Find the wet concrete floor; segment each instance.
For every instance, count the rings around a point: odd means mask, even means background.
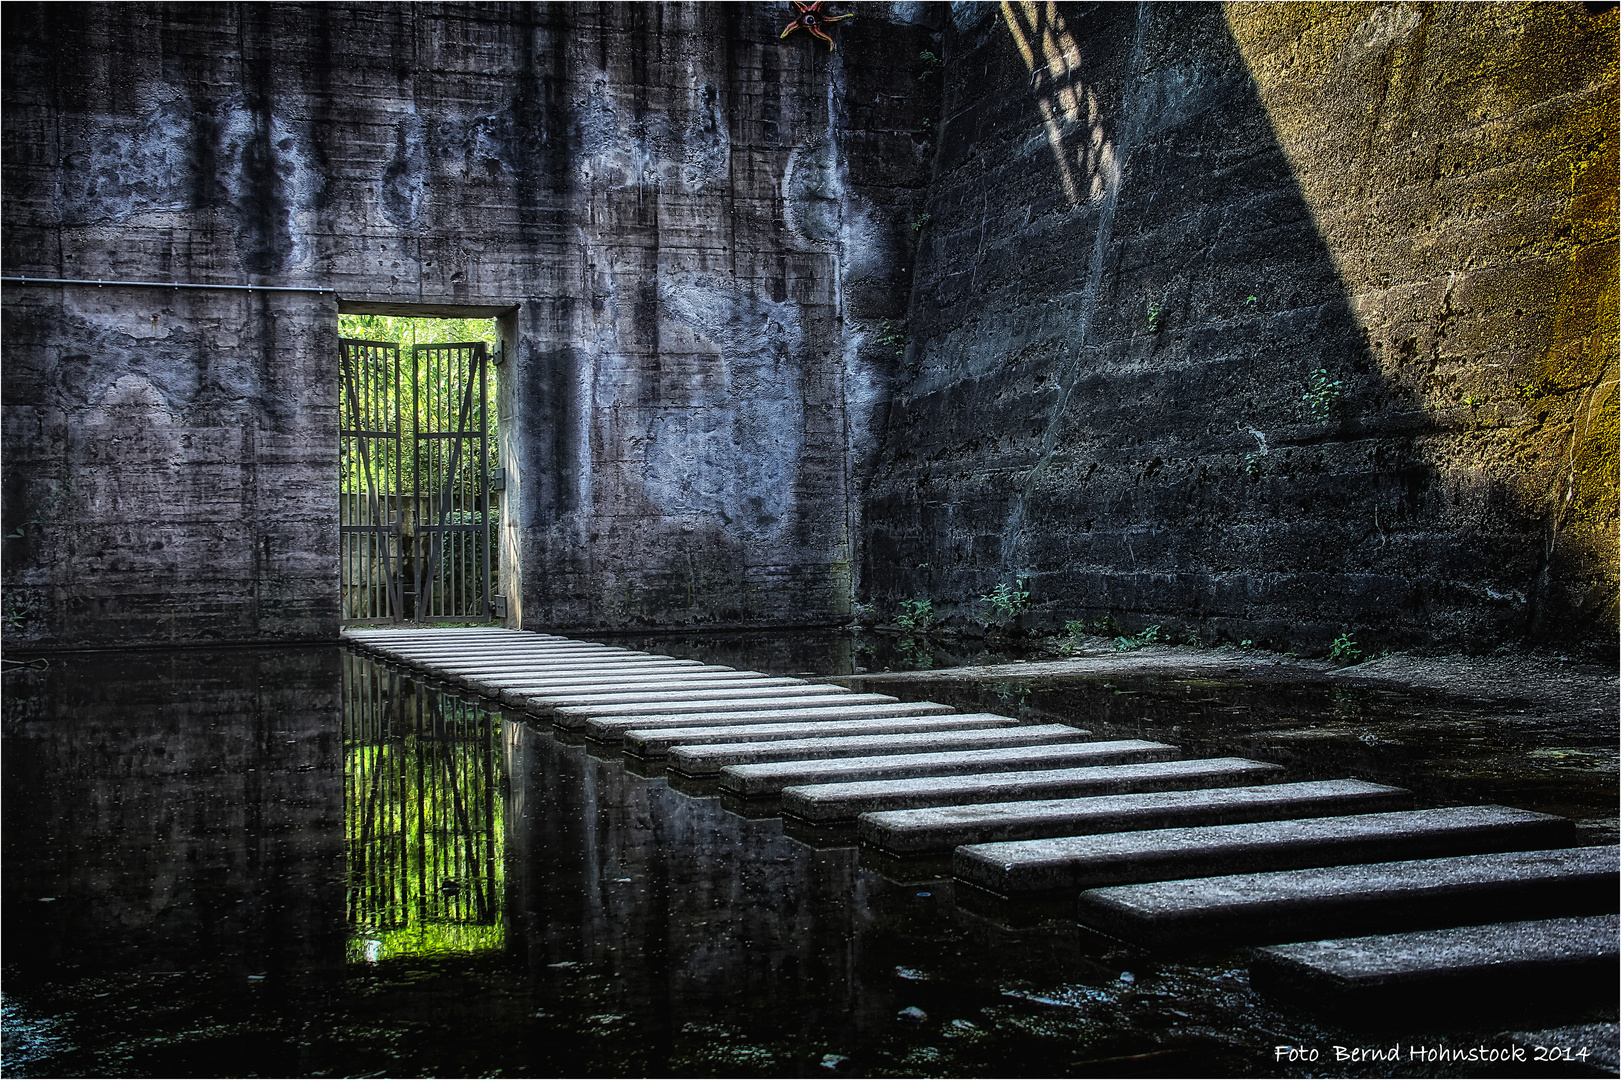
[[[899,883],[864,865],[855,848],[812,849],[785,835],[780,819],[745,819],[524,722],[335,648],[64,655],[4,675],[4,1072],[18,1076],[1134,1075],[1191,1076],[1602,1075],[1613,1072],[1615,1011],[1468,1017],[1400,1030],[1351,1028],[1261,999],[1249,989],[1242,954],[1150,957],[1054,919],[1010,930],[956,905],[950,881]],[[1430,803],[1490,800],[1577,816],[1590,843],[1614,836],[1614,743],[1431,697],[1295,683],[1268,686],[1156,675],[1134,679],[895,682],[895,693],[1281,762],[1305,776],[1352,775],[1413,786]],[[887,644],[827,636],[615,642],[791,674],[857,675]],[[1336,1059],[1336,1053],[1389,1048],[1567,1045],[1586,1060],[1521,1061],[1502,1066]]]

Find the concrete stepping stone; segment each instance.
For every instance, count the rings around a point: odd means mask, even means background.
[[[839,705],[805,705],[811,698],[795,699],[770,708],[735,712],[707,712],[691,714],[641,714],[630,716],[592,717],[584,725],[587,738],[609,745],[619,743],[626,731],[634,729],[659,730],[676,727],[710,727],[808,723],[820,721],[893,718],[948,714],[956,711],[952,707],[931,702],[901,702],[888,695],[852,694],[835,700]]]
[[[910,777],[938,777],[1123,764],[1136,761],[1161,761],[1179,757],[1181,752],[1174,746],[1141,740],[1075,741],[1057,744],[930,753],[909,753],[826,760],[785,761],[735,765],[722,770],[718,781],[722,790],[743,798],[776,797],[792,787],[895,780]]]
[[[1011,718],[981,715],[949,715],[950,706],[937,706],[935,715],[866,719],[831,720],[815,722],[658,728],[635,728],[623,732],[625,752],[646,759],[665,757],[672,747],[744,742],[781,741],[805,738],[832,738],[848,736],[1014,727],[1019,722]]]
[[[573,682],[577,683],[606,681],[610,679],[623,680],[632,685],[661,681],[699,679],[719,673],[702,671],[697,668],[673,666],[657,669],[639,665],[608,666],[563,668],[553,672],[531,670],[519,673],[479,674],[454,676],[452,682],[491,696],[498,696],[509,691],[537,693]],[[758,673],[735,673],[756,679],[768,677]]]
[[[550,690],[520,690],[527,705],[533,708],[537,703],[554,708],[565,705],[653,703],[739,697],[757,694],[766,695],[788,691],[803,691],[803,681],[785,677],[718,680],[687,680],[673,676],[666,679],[630,686],[608,678],[582,680],[568,687]]]
[[[677,660],[673,657],[658,657],[631,652],[608,657],[515,657],[510,660],[476,660],[472,662],[436,662],[437,667],[470,675],[493,674],[499,671],[549,671],[561,668],[658,668],[704,668],[709,665],[692,660]],[[737,668],[724,668],[731,672]]]
[[[581,729],[588,718],[595,716],[711,711],[734,706],[741,709],[770,707],[783,698],[817,699],[818,705],[845,700],[850,691],[841,687],[810,684],[791,685],[799,680],[784,679],[767,685],[763,679],[725,689],[691,690],[678,686],[662,690],[650,687],[631,692],[578,695],[521,695],[522,708],[534,715],[549,716],[555,726],[568,730]]]
[[[876,812],[861,815],[857,821],[858,838],[870,846],[902,858],[945,853],[960,845],[1074,835],[1407,809],[1412,797],[1405,789],[1347,779],[1222,789],[1145,793],[1073,799],[1057,799]]]
[[[525,644],[499,646],[392,648],[386,650],[390,655],[418,662],[450,663],[459,661],[471,663],[523,659],[604,657],[630,657],[650,655],[617,648],[583,645],[538,646]]]
[[[668,665],[661,667],[650,667],[646,665],[605,665],[592,667],[567,667],[551,672],[536,670],[501,674],[493,676],[482,673],[461,677],[469,681],[482,681],[505,684],[506,688],[517,690],[567,682],[571,679],[577,682],[592,682],[613,679],[633,680],[637,683],[648,684],[663,681],[695,681],[718,680],[724,681],[757,680],[771,677],[759,672],[701,666]],[[806,680],[795,678],[797,684]]]
[[[818,824],[852,821],[866,812],[1048,798],[1071,798],[1135,792],[1252,785],[1280,780],[1286,772],[1281,766],[1234,757],[1043,769],[962,776],[934,776],[795,786],[782,790],[782,814]]]
[[[1004,897],[1053,891],[1217,875],[1563,846],[1574,840],[1574,823],[1553,815],[1488,805],[1191,827],[971,845],[955,850],[953,872],[958,879]]]
[[[1085,739],[1089,733],[1060,723],[975,731],[861,736],[674,748],[666,757],[669,769],[690,776],[713,776],[726,767],[759,762],[870,756],[875,754],[928,753],[1073,742]],[[995,714],[972,714],[983,717]]]
[[[1618,906],[1617,876],[1621,869],[1616,847],[1588,847],[1471,855],[1446,858],[1316,868],[1105,887],[1083,891],[1078,896],[1078,920],[1088,927],[1149,947],[1274,943],[1334,936],[1371,934],[1493,921],[1614,913]]]
[[[605,694],[626,694],[639,692],[660,693],[667,691],[706,690],[736,690],[746,688],[771,688],[802,685],[802,681],[785,677],[769,677],[754,673],[724,672],[692,672],[679,670],[653,676],[627,677],[615,672],[600,672],[553,680],[537,680],[505,688],[493,687],[498,694],[508,689],[527,700],[556,696],[579,698]]]
[[[448,677],[459,685],[498,693],[505,690],[531,686],[539,686],[565,679],[577,679],[584,676],[645,677],[686,677],[703,669],[697,665],[664,664],[614,663],[585,666],[566,665],[551,669],[533,667],[511,671],[460,673],[452,674]]]
[[[1333,939],[1258,948],[1250,965],[1251,984],[1259,991],[1297,1006],[1342,1016],[1421,1015],[1493,1012],[1505,1002],[1546,1006],[1551,999],[1565,1006],[1579,1002],[1613,1004],[1621,965],[1617,942],[1621,927],[1615,914],[1478,925],[1397,934]]]

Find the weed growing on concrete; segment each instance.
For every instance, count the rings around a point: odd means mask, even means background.
[[[1308,391],[1301,396],[1313,417],[1320,421],[1326,421],[1332,418],[1335,410],[1344,393],[1343,381],[1331,379],[1327,368],[1318,368],[1308,376]]]
[[[1150,333],[1159,333],[1162,327],[1163,308],[1157,303],[1151,303],[1147,310],[1147,328]]]
[[[1245,306],[1252,310],[1254,310],[1257,306],[1257,297],[1254,295],[1249,295],[1245,301]]]
[[[1134,635],[1125,635],[1117,636],[1114,640],[1116,651],[1130,651],[1144,647],[1160,640],[1159,624],[1155,624],[1145,628]]]
[[[895,625],[908,632],[926,632],[933,623],[932,600],[926,597],[918,597],[913,599],[900,601],[899,610],[895,618]]]
[[[939,73],[943,66],[941,58],[931,51],[925,50],[919,53],[919,60],[922,66],[918,78],[918,82],[923,82]]]
[[[1349,631],[1343,631],[1331,644],[1328,656],[1330,661],[1347,665],[1357,664],[1362,658],[1363,654]]]
[[[1025,587],[1025,579],[1019,578],[1012,586],[1005,582],[1000,584],[991,592],[980,597],[980,601],[991,609],[996,622],[1003,623],[1031,607],[1030,594]]]
[[[1243,472],[1252,479],[1259,478],[1262,472],[1261,461],[1263,455],[1259,452],[1250,452],[1246,457],[1243,466]]]
[[[932,219],[932,214],[925,212],[911,222],[911,227],[914,233],[919,233],[929,224]]]
[[[884,319],[877,340],[879,344],[893,349],[898,360],[904,356],[907,339],[906,326],[905,322],[894,322]]]
[[[1246,638],[1241,640],[1239,643],[1239,647],[1246,650],[1252,649],[1254,644],[1253,639]]]
[[[8,598],[6,604],[4,614],[0,618],[6,629],[15,630],[22,630],[33,617],[39,613],[37,607],[28,601]]]

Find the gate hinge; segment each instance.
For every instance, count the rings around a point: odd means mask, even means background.
[[[500,468],[491,473],[489,479],[489,489],[492,491],[504,491],[506,486],[506,472],[505,468]]]

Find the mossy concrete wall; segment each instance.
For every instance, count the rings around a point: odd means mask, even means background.
[[[991,615],[978,599],[1000,583],[1027,582],[1036,626],[1111,615],[1130,630],[1157,623],[1167,634],[1319,649],[1343,632],[1367,646],[1433,644],[1479,648],[1526,636],[1613,639],[1616,595],[1616,10],[1569,4],[1014,5],[957,7],[947,36],[940,144],[910,317],[912,338],[869,497],[867,581],[881,610],[916,595],[964,622]]]

